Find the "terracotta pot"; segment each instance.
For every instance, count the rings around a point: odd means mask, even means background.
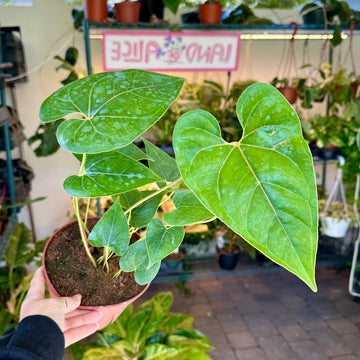
[[[106,21],[108,12],[107,0],[85,0],[84,5],[85,18],[92,22],[101,22]]]
[[[283,96],[287,99],[290,104],[294,104],[296,102],[297,98],[297,90],[296,88],[288,87],[280,87],[278,89]]]
[[[115,8],[117,16],[117,20],[120,22],[125,23],[137,23],[139,20],[141,5],[140,1],[130,2],[132,1],[126,1],[119,3],[115,3]]]
[[[90,310],[96,310],[101,311],[103,315],[99,322],[100,328],[104,327],[111,322],[115,321],[127,306],[143,295],[150,285],[149,282],[142,291],[135,296],[128,300],[121,303],[111,305],[99,306],[80,306],[79,309]],[[51,282],[47,273],[46,268],[45,262],[46,252],[50,244],[54,240],[55,235],[74,225],[78,221],[74,221],[67,224],[58,229],[49,239],[46,244],[44,248],[42,262],[45,278],[49,289],[50,297],[55,298],[61,296],[57,291]]]
[[[218,24],[221,22],[222,10],[222,5],[217,3],[208,3],[210,4],[205,4],[199,5],[199,13],[200,23],[205,24]]]
[[[359,85],[357,82],[352,82],[350,85],[351,90],[354,98],[356,98],[357,93]]]

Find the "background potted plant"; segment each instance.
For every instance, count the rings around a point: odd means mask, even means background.
[[[121,289],[127,288],[134,278],[135,293],[142,290],[156,275],[160,268],[161,260],[178,248],[184,237],[184,226],[219,219],[264,254],[296,275],[316,291],[314,272],[317,241],[317,206],[315,178],[311,154],[301,132],[300,122],[295,112],[281,94],[268,84],[254,84],[246,89],[237,103],[237,116],[243,128],[243,137],[237,142],[229,143],[222,139],[218,121],[208,112],[196,110],[185,113],[176,123],[173,136],[173,143],[176,160],[145,140],[146,155],[133,142],[162,116],[179,93],[185,79],[138,70],[126,70],[92,75],[75,81],[58,90],[44,101],[40,110],[40,120],[50,122],[65,118],[57,130],[57,136],[60,146],[73,154],[80,164],[79,174],[68,177],[64,182],[64,189],[71,196],[77,223],[66,226],[69,243],[61,250],[55,249],[55,256],[49,255],[51,244],[62,246],[59,230],[46,248],[44,262],[50,288],[58,289],[60,280],[65,279],[66,290],[57,291],[63,296],[79,292],[79,285],[72,280],[84,278],[91,288],[82,292],[83,305],[99,305],[87,301],[87,295],[97,294],[103,305],[106,285],[111,284],[120,293],[114,282],[118,279]],[[78,208],[79,198],[93,198],[112,195],[114,203],[100,219],[81,218]],[[163,221],[154,217],[159,206],[171,197],[176,209],[163,215]],[[85,272],[85,264],[93,275],[99,275],[100,279],[93,282]],[[146,228],[145,236],[135,236],[136,230]],[[64,272],[56,275],[61,264]],[[76,250],[72,240],[81,246]],[[151,184],[151,188],[144,190],[143,186]],[[82,262],[81,269],[74,268]],[[143,164],[144,159],[148,162],[148,167]],[[55,270],[50,275],[49,267]],[[67,273],[73,268],[74,274]],[[270,241],[275,236],[276,242]]]
[[[68,350],[77,360],[90,360],[103,358],[130,359],[137,360],[144,359],[210,359],[207,353],[213,348],[206,336],[197,330],[193,329],[193,316],[180,313],[173,313],[169,311],[173,301],[173,295],[169,293],[159,293],[139,306],[135,311],[131,305],[111,324],[96,333],[99,341],[83,345],[78,343],[71,346]]]
[[[200,23],[203,24],[217,24],[221,23],[222,10],[223,6],[218,0],[209,0],[204,3],[205,4],[200,4],[198,8],[199,14]]]
[[[84,0],[84,8],[85,18],[92,22],[102,22],[106,21],[108,14],[108,9],[107,0]]]
[[[284,97],[288,100],[290,104],[294,104],[296,102],[297,98],[297,86],[292,83],[288,78],[284,78],[280,79],[276,77],[271,81],[271,85],[272,85],[278,89]]]
[[[126,0],[124,1],[116,2],[115,5],[116,17],[117,21],[124,23],[136,23],[139,21],[141,6],[141,1],[136,1]]]

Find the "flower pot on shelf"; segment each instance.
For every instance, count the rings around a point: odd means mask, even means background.
[[[91,22],[102,22],[106,21],[108,12],[107,0],[85,0],[84,5],[85,18],[87,19]]]
[[[219,264],[220,267],[225,270],[233,270],[236,266],[239,258],[240,250],[237,246],[234,246],[230,249],[229,247],[225,246],[221,248],[217,248],[217,252],[218,252],[217,256]]]
[[[294,104],[296,102],[297,98],[297,89],[292,87],[281,87],[277,88],[283,96],[287,99],[290,104]]]
[[[321,230],[324,235],[336,238],[340,238],[344,237],[351,223],[351,219],[340,219],[327,216],[323,217],[321,217],[322,229],[323,230]]]
[[[205,4],[199,5],[199,13],[200,23],[203,24],[218,24],[221,22],[222,10],[222,5],[217,3],[209,3]]]
[[[173,269],[178,267],[181,263],[184,256],[183,253],[180,252],[176,253],[174,252],[163,259],[167,267]]]
[[[80,234],[77,221],[73,221],[57,230],[49,239],[44,248],[43,265],[46,280],[50,293],[50,297],[67,296],[71,296],[81,292],[82,300],[80,309],[86,309],[90,310],[97,309],[100,305],[103,315],[99,323],[100,328],[115,320],[127,306],[138,298],[146,291],[150,284],[142,286],[138,285],[134,279],[133,273],[126,273],[122,272],[116,279],[112,276],[117,272],[119,260],[114,258],[115,262],[109,264],[110,269],[109,273],[105,272],[102,266],[95,268],[89,259],[79,238]],[[96,223],[99,218],[93,218],[88,220],[91,229]],[[108,289],[108,285],[114,289],[112,296]],[[105,301],[105,294],[110,294]],[[123,290],[129,289],[127,295]]]
[[[117,19],[119,22],[126,23],[135,23],[139,22],[141,3],[140,1],[123,1],[125,2],[115,3],[115,7]]]

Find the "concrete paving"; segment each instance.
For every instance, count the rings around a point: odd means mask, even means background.
[[[277,267],[274,272],[260,272],[253,269],[253,273],[235,271],[234,273],[218,269],[211,275],[196,278],[196,273],[185,282],[185,287],[191,292],[187,296],[173,282],[153,283],[145,295],[141,298],[141,302],[161,291],[173,291],[174,301],[171,311],[192,314],[195,320],[194,327],[207,335],[214,347],[210,354],[213,360],[323,360],[327,359],[338,360],[353,360],[360,359],[360,304],[353,301],[347,290],[349,276],[348,271],[338,272],[336,268],[321,267],[316,270],[318,292],[314,293],[293,275]]]

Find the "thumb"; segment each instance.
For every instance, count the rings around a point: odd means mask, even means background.
[[[81,296],[82,295],[78,294],[71,297],[62,297],[64,298],[61,298],[65,300],[67,305],[65,308],[65,314],[69,313],[73,311],[79,307],[81,302]]]

